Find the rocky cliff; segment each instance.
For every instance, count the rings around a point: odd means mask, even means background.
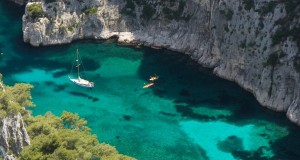
[[[23,147],[30,144],[30,140],[24,125],[23,119],[21,115],[22,114],[20,114],[13,116],[9,116],[3,119],[1,119],[0,138],[0,157],[1,157],[5,160],[15,160],[14,155],[15,155],[19,156],[21,151],[22,151]]]
[[[23,148],[23,146],[25,146],[30,144],[30,140],[26,130],[24,121],[21,113],[17,111],[17,107],[21,106],[17,104],[19,100],[20,96],[21,96],[25,95],[13,96],[12,97],[11,92],[18,93],[14,91],[9,87],[5,87],[1,80],[2,76],[0,73],[0,159],[9,160],[13,160],[16,158],[13,156],[19,156]],[[21,100],[25,101],[23,96]],[[27,105],[27,102],[24,102],[25,105]],[[25,114],[28,111],[24,111]],[[21,92],[21,90],[17,91]]]
[[[285,111],[290,120],[300,125],[300,87],[299,83],[300,61],[299,49],[300,43],[300,1],[296,0],[181,0],[62,0],[43,0],[39,2],[31,2],[27,4],[25,13],[23,17],[23,27],[24,41],[36,46],[69,43],[76,39],[92,38],[99,39],[106,39],[117,35],[120,42],[131,43],[138,43],[150,46],[157,46],[179,51],[188,54],[203,66],[213,68],[216,75],[236,82],[244,88],[252,92],[261,104],[276,111]]]

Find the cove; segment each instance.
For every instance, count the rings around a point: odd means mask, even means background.
[[[297,159],[300,155],[299,147],[300,129],[288,121],[283,113],[276,113],[260,106],[251,94],[243,90],[235,84],[214,76],[209,69],[204,69],[186,55],[166,50],[157,50],[143,47],[139,48],[122,46],[110,41],[99,41],[85,40],[66,45],[34,48],[22,42],[21,17],[24,9],[7,2],[0,2],[0,19],[1,26],[10,26],[0,28],[0,47],[3,54],[0,58],[0,71],[4,76],[4,82],[11,85],[21,82],[30,83],[35,87],[32,91],[33,101],[38,107],[32,109],[33,115],[42,115],[49,111],[57,115],[61,114],[64,110],[77,113],[88,121],[88,125],[101,141],[116,146],[117,150],[124,154],[140,159],[167,160],[226,159]],[[77,47],[82,57],[85,69],[85,76],[94,81],[96,86],[91,90],[79,87],[71,83],[68,78]],[[157,74],[161,77],[153,88],[143,89],[143,85],[148,82],[149,75]]]

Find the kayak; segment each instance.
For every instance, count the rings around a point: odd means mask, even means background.
[[[158,78],[158,76],[153,76],[152,78],[151,76],[149,80],[152,81],[159,79]]]
[[[150,83],[148,84],[143,86],[143,88],[148,88],[154,86],[154,83]]]

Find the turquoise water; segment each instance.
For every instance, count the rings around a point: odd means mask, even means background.
[[[37,107],[32,109],[33,115],[40,115],[50,111],[57,115],[61,114],[64,110],[77,113],[88,120],[88,124],[101,142],[106,142],[116,147],[121,153],[145,160],[194,160],[209,159],[213,160],[254,159],[298,159],[300,155],[299,147],[300,129],[288,121],[283,113],[275,113],[260,106],[251,94],[243,90],[233,83],[223,80],[212,75],[210,70],[204,69],[185,55],[165,50],[159,50],[121,46],[111,41],[79,41],[69,45],[34,48],[22,42],[21,19],[23,9],[10,3],[0,1],[0,46],[3,53],[0,57],[0,71],[4,76],[5,83],[11,85],[17,82],[31,83],[35,87],[32,91],[33,100]],[[68,78],[77,47],[81,55],[85,67],[84,76],[96,83],[94,89],[81,88],[71,83]],[[149,75],[157,74],[161,77],[153,88],[143,89],[143,85],[148,82]],[[21,11],[16,13],[17,8]]]

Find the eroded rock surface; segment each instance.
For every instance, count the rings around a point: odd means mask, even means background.
[[[299,101],[300,87],[299,83],[300,61],[299,49],[300,43],[300,20],[299,16],[300,4],[298,0],[293,0],[282,2],[275,0],[179,0],[153,0],[149,1],[143,0],[43,0],[39,2],[29,2],[26,7],[26,11],[23,17],[23,27],[24,41],[36,46],[69,43],[74,40],[87,38],[104,39],[117,36],[119,41],[125,43],[139,43],[149,46],[156,46],[178,51],[188,54],[202,65],[206,67],[214,68],[214,73],[223,78],[234,81],[244,88],[252,92],[261,104],[276,111],[285,111],[290,120],[300,125],[300,112]],[[42,9],[40,11],[33,11],[32,6]]]

